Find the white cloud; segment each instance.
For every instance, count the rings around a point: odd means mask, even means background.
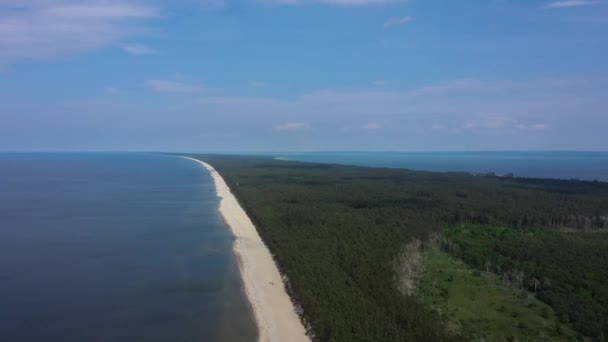
[[[305,129],[309,127],[310,126],[306,124],[301,122],[290,122],[281,124],[275,126],[275,129],[281,131],[293,131]]]
[[[365,129],[371,130],[378,129],[381,127],[378,123],[370,122],[372,123],[368,123],[362,127]]]
[[[126,52],[130,54],[137,55],[146,55],[155,54],[158,52],[157,51],[141,44],[123,44],[119,46]]]
[[[589,0],[567,0],[563,1],[558,1],[552,2],[544,6],[544,8],[552,9],[555,8],[565,8],[574,7],[589,6],[598,5],[602,3],[601,1]]]
[[[199,85],[193,85],[175,81],[157,80],[150,80],[145,83],[146,86],[153,90],[158,92],[169,93],[180,93],[187,94],[200,93],[204,91],[204,87]]]
[[[131,0],[120,1],[116,0],[57,0],[53,1],[43,0],[2,0],[0,4],[0,37],[0,64],[12,63],[23,60],[42,60],[62,57],[70,54],[87,51],[114,45],[126,38],[144,34],[147,30],[144,25],[145,21],[159,17],[159,12],[155,7],[147,6]]]
[[[390,28],[388,27],[403,25],[412,21],[413,21],[413,17],[409,16],[405,16],[403,17],[398,18],[396,17],[387,19],[383,26],[386,28]]]

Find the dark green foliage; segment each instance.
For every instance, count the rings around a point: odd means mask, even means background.
[[[515,337],[519,341],[567,341],[569,337],[574,337],[575,333],[566,327],[563,337],[555,333],[555,327],[558,322],[551,308],[526,292],[511,286],[494,274],[486,271],[472,269],[462,261],[438,250],[425,251],[425,271],[418,283],[417,293],[419,298],[449,319],[454,330],[460,331],[478,341],[503,341],[508,337]]]
[[[404,245],[413,238],[425,238],[431,231],[439,231],[442,226],[464,223],[500,224],[515,227],[535,225],[578,228],[605,227],[605,220],[601,217],[608,212],[608,183],[526,180],[454,173],[437,173],[279,161],[267,158],[205,155],[192,156],[211,163],[227,182],[256,226],[284,274],[288,276],[292,295],[304,310],[304,315],[318,341],[436,341],[457,339],[446,332],[439,317],[414,297],[402,295],[397,289],[394,262]]]
[[[608,333],[608,233],[563,233],[545,229],[524,229],[520,230],[486,226],[465,225],[445,231],[452,244],[449,248],[453,253],[469,264],[479,268],[487,268],[517,285],[522,286],[529,291],[537,294],[538,298],[551,305],[562,321],[571,323],[574,328],[584,334],[599,340]]]

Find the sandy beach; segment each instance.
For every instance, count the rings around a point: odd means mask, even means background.
[[[239,261],[239,266],[246,294],[253,310],[259,333],[258,341],[310,341],[289,297],[275,263],[253,224],[234,196],[222,177],[211,165],[193,158],[183,157],[201,163],[212,175],[220,202],[219,210],[235,237],[234,251]]]

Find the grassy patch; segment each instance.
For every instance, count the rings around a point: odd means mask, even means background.
[[[429,304],[443,316],[449,319],[452,329],[463,333],[468,336],[493,341],[507,341],[516,339],[520,341],[532,340],[563,341],[575,340],[575,334],[569,327],[559,324],[551,307],[537,299],[527,291],[517,290],[492,273],[472,269],[459,260],[439,251],[426,253],[424,262],[426,271],[419,282],[417,292],[422,301]]]

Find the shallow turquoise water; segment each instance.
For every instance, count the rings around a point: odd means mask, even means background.
[[[232,237],[217,211],[218,202],[210,175],[197,163],[179,157],[145,154],[0,154],[0,341],[245,341],[254,339],[256,333],[254,321],[243,294],[236,261],[232,251]]]

